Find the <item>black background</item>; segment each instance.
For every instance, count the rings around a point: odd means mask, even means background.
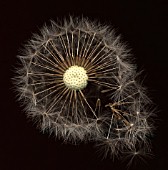
[[[19,50],[26,41],[31,38],[32,33],[39,32],[39,28],[45,23],[49,23],[50,19],[62,18],[69,15],[78,16],[87,16],[91,19],[96,19],[108,25],[111,25],[116,28],[117,34],[121,33],[123,40],[128,42],[136,59],[135,60],[138,66],[138,72],[143,68],[144,84],[148,89],[149,95],[157,107],[156,113],[157,117],[155,121],[157,129],[152,140],[154,159],[147,160],[147,164],[138,163],[138,166],[133,166],[129,169],[144,170],[168,170],[168,112],[167,101],[168,95],[168,57],[167,53],[168,47],[168,39],[167,35],[168,25],[168,6],[166,0],[157,0],[159,1],[149,0],[144,1],[138,0],[131,1],[105,0],[99,1],[94,0],[84,1],[68,1],[58,0],[52,1],[48,0],[42,1],[33,1],[29,0],[19,1],[10,1],[0,0],[0,85],[0,141],[0,170],[49,170],[47,169],[66,170],[105,170],[109,169],[118,170],[126,169],[126,162],[118,161],[113,161],[110,159],[101,160],[92,144],[83,144],[75,146],[68,144],[62,144],[62,142],[38,131],[33,124],[33,122],[29,121],[17,102],[16,103],[15,95],[12,90],[11,77],[15,76],[12,70],[16,63],[16,55],[19,54]]]

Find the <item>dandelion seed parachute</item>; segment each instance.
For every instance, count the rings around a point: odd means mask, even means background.
[[[20,67],[17,71],[17,75],[14,80],[19,95],[19,99],[24,103],[26,112],[30,117],[34,118],[38,125],[43,131],[47,130],[56,136],[72,143],[76,143],[82,141],[87,142],[93,139],[100,146],[105,147],[105,153],[110,152],[113,156],[128,150],[135,150],[135,147],[148,145],[148,136],[151,132],[151,125],[148,120],[149,116],[148,107],[148,99],[144,93],[144,90],[136,80],[136,67],[130,61],[130,54],[126,47],[120,40],[120,38],[115,36],[114,31],[109,29],[109,27],[87,20],[89,19],[70,18],[69,22],[66,20],[60,25],[52,21],[51,27],[45,26],[41,31],[41,35],[35,35],[25,47],[23,55],[18,56],[21,63]]]

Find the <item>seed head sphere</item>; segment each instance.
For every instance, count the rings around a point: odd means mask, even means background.
[[[53,134],[57,137],[74,144],[81,142],[95,141],[97,146],[104,148],[105,157],[109,154],[116,155],[129,151],[134,151],[143,147],[149,149],[149,136],[151,132],[152,125],[150,119],[149,101],[144,92],[144,89],[137,80],[136,67],[132,62],[130,52],[121,41],[119,36],[115,36],[114,31],[107,26],[103,26],[97,22],[93,22],[84,18],[71,18],[58,24],[52,21],[50,26],[44,26],[39,35],[35,34],[25,47],[22,54],[18,56],[20,63],[20,67],[16,70],[17,74],[14,79],[15,85],[19,95],[19,100],[24,104],[27,115],[35,120],[39,128],[43,131],[47,131]]]

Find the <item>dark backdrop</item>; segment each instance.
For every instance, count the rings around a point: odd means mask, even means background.
[[[104,170],[111,169],[120,170],[125,169],[126,163],[119,161],[113,161],[110,159],[101,160],[92,146],[92,144],[82,144],[77,146],[73,146],[68,144],[62,144],[62,142],[39,132],[35,127],[32,122],[28,120],[16,100],[12,90],[11,78],[14,74],[12,70],[16,62],[16,56],[19,52],[19,50],[26,41],[31,38],[32,33],[38,32],[40,27],[51,19],[62,18],[70,14],[74,16],[87,16],[92,19],[97,19],[104,23],[111,25],[116,29],[117,33],[122,33],[123,40],[128,42],[136,58],[136,62],[139,70],[143,69],[145,77],[144,84],[148,89],[149,95],[157,107],[156,114],[157,114],[156,123],[157,129],[152,140],[154,157],[150,160],[148,160],[145,166],[140,163],[138,166],[131,167],[130,169],[143,170],[168,170],[168,115],[167,103],[168,91],[168,61],[167,57],[168,41],[167,33],[168,27],[168,6],[166,0],[160,0],[156,1],[152,0],[136,0],[132,1],[104,0],[100,1],[96,0],[74,1],[56,0],[52,1],[48,0],[35,1],[31,0],[14,1],[0,0],[0,85],[0,140],[0,170],[43,170],[53,169],[58,170],[62,169],[75,170]]]

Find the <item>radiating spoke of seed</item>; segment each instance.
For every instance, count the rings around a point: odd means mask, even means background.
[[[77,110],[78,107],[77,106],[78,99],[77,96],[77,92],[78,91],[74,90],[74,95],[75,107],[75,116],[77,116],[78,115]]]
[[[47,110],[47,112],[50,112],[51,111],[53,107],[55,107],[58,102],[60,102],[61,99],[66,95],[67,95],[67,93],[69,89],[65,87],[64,87],[62,91],[60,90],[58,94],[56,95],[58,96],[54,96],[54,99],[50,105]]]
[[[96,68],[96,67],[86,73],[89,75],[96,74],[94,75],[102,74],[102,73],[106,74],[110,73],[111,74],[115,69],[116,71],[116,68],[106,69],[102,68],[104,67],[100,68]]]
[[[52,84],[56,83],[55,79],[54,82],[52,78],[52,81],[44,81],[31,83],[30,85],[34,86],[39,85],[48,84]]]
[[[72,66],[73,62],[71,57],[68,53],[68,49],[67,45],[66,45],[63,37],[62,36],[62,35],[59,36],[60,42],[61,44],[65,54],[66,58],[66,60],[68,67]]]
[[[106,82],[105,82],[92,79],[90,79],[88,80],[96,84],[103,86],[108,87],[112,89],[117,89],[117,88],[113,86],[114,85]]]
[[[88,115],[87,117],[86,109],[83,102],[83,97],[82,99],[81,95],[78,95],[80,100],[79,100],[83,109],[84,114],[87,122],[89,125]]]
[[[98,117],[100,114],[101,102],[100,98],[98,98],[96,102],[95,113],[98,112]]]
[[[88,54],[88,53],[92,45],[96,35],[96,33],[94,33],[90,42],[87,48],[87,50],[84,56],[86,59]],[[90,37],[91,37],[91,36],[90,35]]]
[[[115,90],[113,89],[109,88],[111,89],[106,89],[101,91],[101,93],[106,93],[110,91]]]
[[[31,63],[37,66],[51,71],[56,72],[56,69],[54,69],[50,67],[43,65],[32,62]]]
[[[83,52],[82,58],[87,58],[87,55],[89,51],[95,37],[96,33],[94,33],[93,36],[89,35],[89,39],[88,37],[87,41],[85,45],[85,49],[84,47]],[[85,65],[84,66],[85,68]]]
[[[103,46],[98,52],[91,60],[91,62],[95,62],[93,61],[96,60],[101,52],[107,47]]]
[[[133,79],[132,81],[128,81],[130,82],[124,84],[124,88],[125,87],[131,84],[135,83],[135,81]]]
[[[97,44],[90,53],[87,58],[87,59],[91,59],[92,60],[93,55],[97,50],[102,43],[102,41],[98,42]],[[93,59],[92,63],[94,61]]]
[[[86,69],[90,69],[92,67],[90,66],[95,66],[95,65],[99,66],[103,64],[105,62],[103,61],[108,59],[108,61],[109,65],[113,66],[114,65],[114,61],[112,60],[112,56],[114,52],[113,51],[109,51],[108,53],[103,52],[105,53],[96,58],[96,60],[90,62],[90,59],[86,61],[85,66]],[[109,60],[109,59],[111,55],[111,60]]]
[[[31,73],[32,72],[28,73],[28,75],[37,76],[46,76],[53,77],[54,75],[55,78],[60,77],[62,77],[62,75],[58,74],[55,73],[55,74],[43,72],[39,72]]]
[[[133,104],[135,102],[124,102],[118,101],[117,103],[116,101],[116,106],[119,106],[129,104]]]
[[[85,34],[83,35],[85,36],[80,38],[84,38],[83,41],[81,48],[79,51],[80,51],[79,55],[82,59],[83,54],[83,50],[85,47],[86,40],[87,34]],[[81,63],[81,66],[83,66],[83,63]]]
[[[58,50],[55,45],[53,44],[53,41],[51,40],[48,41],[48,44],[50,44],[54,51],[54,52],[56,52],[57,55],[57,58],[56,55],[53,56],[55,57],[55,60],[58,60],[60,62],[62,61],[63,62],[65,63],[64,61],[64,59],[61,53]],[[55,54],[55,53],[52,53]],[[58,57],[59,57],[59,60]],[[61,60],[61,61],[60,61]]]
[[[71,92],[69,89],[68,91],[63,104],[60,111],[61,113],[63,110],[63,108],[65,108],[66,103],[69,98],[69,96]]]
[[[53,97],[51,100],[52,101],[47,109],[47,112],[49,112],[59,103],[57,102],[61,102],[60,101],[64,96],[65,95],[66,95],[68,90],[66,89],[68,88],[62,87],[59,89],[60,92],[54,96]]]
[[[95,117],[96,119],[97,117],[97,115],[96,114],[88,102],[86,98],[81,90],[79,90],[80,93],[85,102]]]
[[[112,59],[114,52],[115,51],[111,51],[111,49],[108,53],[104,52],[104,54],[100,55],[96,60],[92,61],[93,65],[96,64],[101,65],[99,64],[104,63],[104,60],[108,60],[107,59],[109,60],[109,58],[111,58],[111,61],[109,62],[115,62],[112,60],[113,58]]]
[[[63,50],[66,55],[66,57],[70,57],[67,50],[67,45],[66,47],[65,42],[61,34],[59,37],[59,39]]]
[[[45,65],[41,65],[40,63],[36,63],[32,62],[32,64],[42,68],[56,73],[56,74],[60,73],[58,74],[63,75],[63,72],[58,69],[55,69]],[[45,73],[47,73],[46,71]],[[44,64],[44,63],[43,62],[43,64]]]
[[[63,65],[62,66],[62,67],[65,71],[68,67],[67,62],[66,61],[55,45],[54,45],[52,41],[49,41],[49,43],[52,47],[54,51],[57,55],[57,57],[54,55],[56,57],[55,60],[57,60],[58,63]]]
[[[48,50],[48,52],[57,63],[58,61],[58,60],[56,56],[55,55],[48,46],[48,44],[50,41],[49,39],[48,42],[44,45],[43,43],[42,45],[47,52]]]
[[[100,75],[105,74],[113,74],[116,69],[116,67],[113,67],[109,64],[111,63],[105,63],[101,65],[94,65],[90,66],[90,68],[85,69],[87,70],[87,74],[89,75],[96,74],[102,74]]]
[[[139,94],[139,92],[136,92],[134,93],[130,95],[129,95],[121,100],[119,102],[123,101],[129,98],[133,98],[134,95]]]
[[[66,31],[66,35],[67,45],[70,58],[71,57],[72,57],[71,51],[70,48],[70,40],[69,39],[67,29]]]
[[[89,43],[89,41],[91,37],[90,35],[87,35],[88,38],[87,39],[85,42],[85,44],[83,46],[83,52],[81,58],[85,58],[85,54],[87,50]]]
[[[47,57],[43,54],[39,52],[37,52],[35,56],[39,59],[37,60],[41,60],[41,59],[46,62],[53,66],[53,70],[54,68],[58,68],[59,69],[57,64],[53,62],[53,61],[48,58],[50,57]],[[39,53],[39,54],[38,55],[38,53]]]
[[[108,76],[104,75],[105,76],[97,74],[93,74],[92,76],[89,76],[89,79],[101,79],[99,78],[104,79],[102,78],[107,79],[112,79],[112,76]]]
[[[65,70],[64,66],[63,68],[64,64],[63,66],[62,64],[51,50],[50,48],[49,50],[49,46],[48,48],[46,44],[46,46],[44,45],[42,46],[46,49],[56,62],[57,64],[58,66],[59,64],[59,68],[63,73]]]
[[[104,71],[108,72],[108,68],[109,69],[112,71],[117,69],[114,67],[113,66],[110,61],[106,61],[108,62],[104,62],[104,63],[99,65],[95,65],[95,69],[98,71],[103,71],[104,69]],[[107,70],[107,71],[106,71],[106,70]]]
[[[71,36],[71,48],[72,58],[74,58],[74,50],[73,52],[74,44],[74,36],[72,31]]]
[[[110,121],[110,123],[107,136],[105,137],[108,139],[110,135],[110,133],[112,126],[113,122],[113,118],[114,114],[112,113]]]
[[[78,36],[77,41],[78,39],[77,44],[76,52],[78,58],[79,57],[79,53],[80,43],[80,28],[78,31]]]
[[[57,84],[51,87],[45,89],[34,94],[36,95],[36,96],[40,94],[55,88],[60,86],[64,85],[64,83],[61,83]]]
[[[77,100],[78,102],[77,95],[77,91],[75,90],[73,90],[74,98],[73,96],[72,105],[73,106],[72,109],[73,116],[74,118],[74,122],[75,120],[78,125],[78,115],[79,117],[78,112],[77,107],[78,109],[77,104]]]
[[[37,103],[41,102],[43,100],[52,94],[53,94],[59,91],[59,89],[56,89],[52,91],[43,97],[38,100]],[[62,85],[61,88],[64,88]]]
[[[68,90],[70,91],[70,95],[68,104],[67,111],[68,112],[67,115],[65,115],[67,119],[66,118],[66,122],[67,122],[69,118],[69,116],[72,122],[72,117],[70,117],[69,113],[70,115],[71,106],[73,98],[73,90]]]
[[[83,57],[81,57],[85,59],[84,61],[83,59],[82,66],[86,68],[86,69],[90,67],[91,58],[90,60],[89,55],[88,53],[91,48],[92,44],[96,34],[93,34],[92,39],[91,38],[91,36],[89,37],[88,42],[87,42],[85,46],[85,50],[83,54]],[[89,41],[91,39],[91,41],[90,43]],[[95,50],[90,51],[92,52]]]

